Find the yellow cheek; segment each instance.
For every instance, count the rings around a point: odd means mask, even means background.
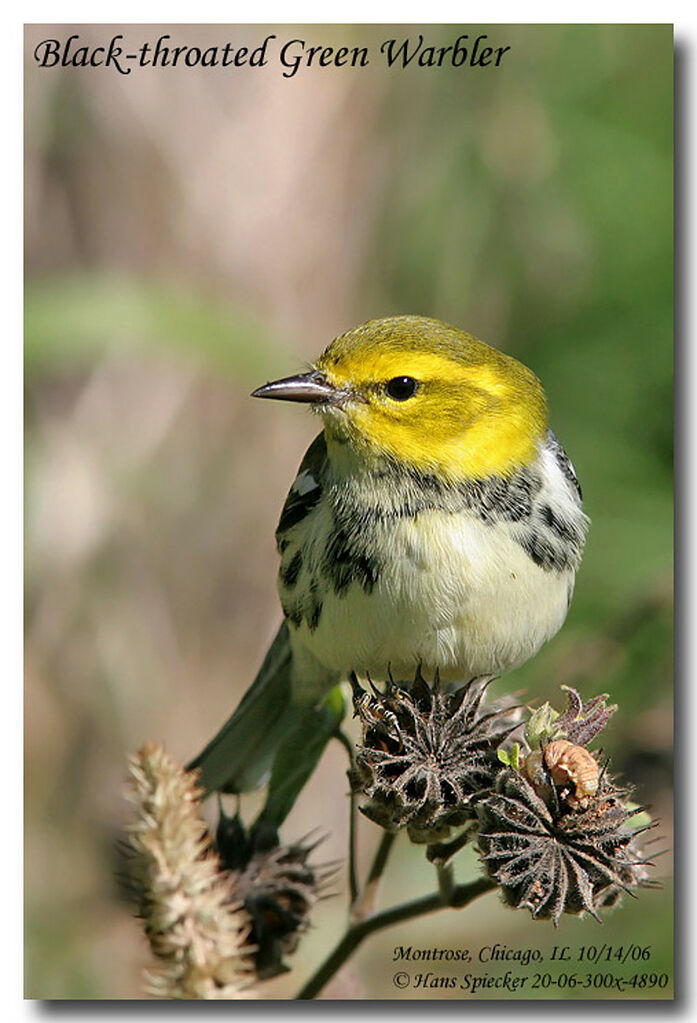
[[[340,413],[326,417],[329,434],[351,440],[364,458],[388,456],[404,461],[423,472],[434,472],[451,480],[480,479],[493,474],[508,474],[535,458],[538,444],[546,429],[546,405],[540,383],[526,367],[476,342],[490,354],[487,361],[458,362],[436,353],[371,351],[365,349],[335,365],[329,357],[320,359],[317,366],[339,389],[348,386],[370,396],[368,403],[355,403]],[[421,381],[447,382],[447,390],[417,392],[416,396],[401,403],[392,401],[375,387],[397,376],[411,376]]]
[[[376,411],[370,405],[355,406],[347,412],[357,437],[377,456],[385,454],[407,462],[421,472],[434,472],[451,480],[480,479],[492,474],[505,475],[536,458],[538,441],[543,437],[546,425],[543,416],[532,415],[524,410],[509,410],[504,417],[484,416],[469,422],[463,420],[460,429],[456,429],[441,417],[423,414],[415,406],[412,415],[396,418]]]

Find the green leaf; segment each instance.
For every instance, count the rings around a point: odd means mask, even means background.
[[[535,749],[546,744],[559,736],[559,730],[554,724],[555,720],[559,717],[559,713],[547,702],[531,714],[525,728],[525,738],[531,749]]]
[[[498,759],[504,764],[519,772],[520,768],[520,746],[516,741],[510,751],[510,752],[503,749],[498,749],[497,752]]]

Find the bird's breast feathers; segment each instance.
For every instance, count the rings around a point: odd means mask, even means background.
[[[295,648],[302,646],[331,673],[385,676],[389,666],[395,677],[411,677],[416,663],[456,680],[508,670],[524,662],[559,629],[567,613],[587,525],[573,468],[553,434],[549,434],[535,462],[507,479],[497,477],[453,487],[428,477],[417,477],[390,463],[380,474],[333,476],[321,434],[308,451],[284,507],[277,535],[282,559],[278,589]]]

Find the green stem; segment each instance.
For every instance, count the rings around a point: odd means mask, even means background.
[[[391,849],[396,837],[396,833],[384,831],[367,879],[367,886],[374,884],[379,881],[382,876]]]
[[[349,783],[350,787],[349,800],[349,854],[348,875],[351,906],[355,903],[358,897],[358,888],[356,858],[356,795],[353,789],[354,757],[353,745],[350,740],[341,729],[337,729],[335,736],[345,749],[349,760]]]
[[[437,873],[439,892],[442,902],[446,905],[450,905],[456,889],[455,883],[454,872],[452,864],[444,866],[437,866]]]
[[[427,859],[438,867],[443,866],[471,839],[471,824],[468,824],[460,835],[447,842],[434,843],[428,846],[426,852]]]
[[[481,878],[475,881],[454,887],[448,902],[444,902],[440,891],[378,913],[351,925],[344,936],[333,951],[296,996],[297,1000],[313,999],[334,976],[364,939],[377,931],[449,906],[461,908],[467,905],[480,895],[489,891],[497,886],[487,878]]]
[[[362,920],[371,916],[376,901],[379,886],[391,849],[397,834],[384,831],[370,870],[363,892],[358,900],[353,903],[351,914],[354,921]]]

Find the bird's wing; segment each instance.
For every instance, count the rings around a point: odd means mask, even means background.
[[[291,704],[291,685],[290,681],[291,655],[287,625],[283,623],[270,647],[255,679],[235,711],[205,748],[188,766],[188,770],[199,769],[199,782],[207,792],[216,791],[240,792],[259,787],[268,775],[278,745],[289,726],[289,718],[296,713]]]
[[[342,696],[330,692],[338,679],[328,672],[305,650],[301,650],[300,667],[296,666],[287,624],[283,622],[254,681],[233,714],[207,746],[188,766],[200,771],[200,782],[206,791],[244,792],[269,782],[269,793],[263,812],[264,818],[279,824],[291,806],[343,716]],[[281,550],[287,532],[303,520],[317,504],[321,495],[326,453],[325,437],[321,433],[308,449],[284,506],[276,536]],[[294,675],[301,674],[305,683],[310,679],[311,670],[320,672],[322,685],[312,690],[310,697],[298,701]]]
[[[292,658],[287,625],[283,623],[270,647],[255,680],[232,715],[202,752],[186,768],[199,770],[199,782],[207,794],[214,791],[239,793],[259,787],[269,781],[268,794],[259,818],[278,828],[293,806],[298,795],[317,765],[326,745],[339,728],[345,709],[340,687],[331,690],[320,703],[299,705],[292,702],[291,677]]]
[[[548,432],[548,443],[564,476],[574,489],[581,503],[583,497],[582,490],[573,465],[566,452],[556,436],[551,429]]]
[[[322,495],[323,480],[327,457],[327,452],[324,433],[320,433],[311,444],[302,461],[294,482],[284,504],[276,532],[276,539],[280,551],[286,533],[305,518],[317,505]]]

